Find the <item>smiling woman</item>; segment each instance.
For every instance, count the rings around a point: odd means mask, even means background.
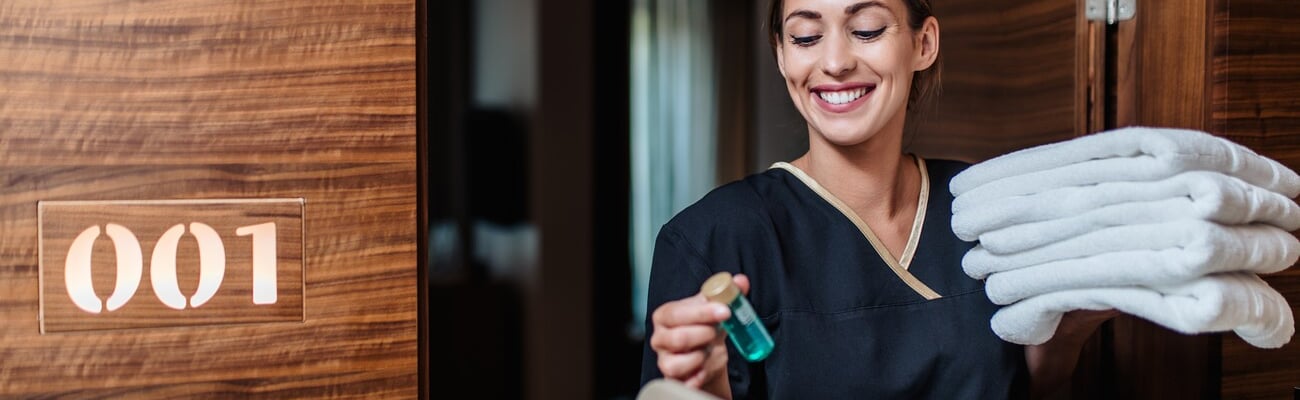
[[[907,110],[931,97],[938,86],[938,54],[939,28],[927,1],[910,0],[892,5],[878,1],[850,2],[840,10],[823,13],[814,5],[795,1],[787,13],[780,12],[786,1],[774,1],[769,26],[769,37],[792,100],[814,130],[826,139],[841,145],[849,145],[866,140],[872,134],[883,131],[901,131]],[[836,4],[826,8],[841,8]]]
[[[988,320],[997,307],[986,298],[982,283],[963,275],[960,258],[973,246],[952,234],[949,180],[968,165],[956,161],[928,160],[902,152],[907,118],[937,91],[940,29],[927,0],[775,0],[769,18],[769,41],[789,96],[807,125],[808,152],[763,172],[716,189],[663,225],[654,249],[648,299],[647,343],[644,352],[643,383],[663,375],[726,398],[1017,398],[1044,392],[1070,374],[1082,343],[1111,313],[1068,316],[1055,341],[1029,348],[1002,342],[991,332]],[[715,325],[730,318],[730,310],[697,293],[700,283],[716,272],[734,273],[736,286],[746,294],[776,345],[764,361],[750,364],[718,332]]]
[[[931,101],[939,92],[943,59],[938,51],[938,26],[928,0],[905,0],[906,10],[906,27],[913,31],[934,35],[923,39],[932,39],[934,43],[930,43],[932,59],[922,60],[928,63],[927,67],[915,70],[910,81],[910,92],[908,98],[907,108],[910,112]],[[857,16],[849,25],[850,35],[862,41],[873,41],[888,33],[891,25],[898,26],[897,17],[889,7],[878,1],[868,1],[851,4],[844,14]],[[779,61],[781,56],[780,51],[787,21],[791,19],[800,19],[818,22],[822,19],[819,13],[808,10],[796,10],[783,18],[782,9],[785,1],[777,0],[771,2],[771,8],[767,25],[770,43]],[[824,34],[807,35],[799,37],[795,36],[796,31],[792,28],[788,42],[807,48],[822,38]],[[858,13],[869,8],[876,8],[875,12]],[[875,87],[863,88],[864,94]],[[854,94],[850,99],[858,97]]]

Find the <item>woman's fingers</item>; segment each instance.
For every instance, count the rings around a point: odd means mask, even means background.
[[[730,317],[730,309],[724,305],[707,301],[701,294],[684,299],[665,303],[655,310],[652,318],[657,330],[661,328],[669,328],[688,325],[714,325]]]
[[[709,372],[708,368],[701,368],[689,377],[691,378],[683,379],[683,384],[691,388],[698,389],[703,385],[703,383],[708,381]]]
[[[712,382],[725,374],[727,359],[725,336],[717,325],[731,316],[730,309],[725,305],[708,301],[702,294],[665,303],[657,308],[651,316],[655,330],[650,339],[651,348],[658,354],[658,367],[665,377],[683,381],[689,386],[697,388]],[[749,278],[742,274],[733,275],[733,281],[744,294],[748,294],[750,287]]]
[[[711,354],[715,353],[710,347],[720,336],[718,322],[730,316],[730,310],[723,305],[707,301],[702,295],[666,303],[655,310],[653,316],[655,327],[650,340],[651,348],[657,352],[660,371],[667,377],[685,381],[700,371]]]
[[[703,361],[703,366],[688,379],[684,382],[688,387],[698,388],[702,387],[705,383],[717,378],[726,371],[726,364],[728,359],[725,341],[720,334],[703,352],[709,354]]]
[[[651,348],[660,351],[679,353],[697,350],[711,342],[719,335],[716,327],[701,325],[691,325],[673,328],[666,328],[661,331],[656,331],[651,338]]]
[[[658,367],[665,377],[680,380],[688,380],[688,378],[698,373],[704,365],[706,360],[706,354],[702,351],[694,351],[683,353],[670,353],[660,352],[658,355]]]

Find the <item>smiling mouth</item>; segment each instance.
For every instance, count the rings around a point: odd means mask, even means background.
[[[856,100],[875,89],[873,85],[866,87],[861,87],[850,89],[834,91],[817,91],[816,94],[823,100],[833,105],[840,105],[847,104]]]

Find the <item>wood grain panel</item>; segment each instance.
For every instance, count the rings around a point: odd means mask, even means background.
[[[1300,34],[1300,9],[1289,3],[1259,0],[1216,0],[1213,21],[1211,125],[1215,132],[1277,159],[1293,169],[1300,169]],[[1258,350],[1227,334],[1222,345],[1222,399],[1272,399],[1289,398],[1292,387],[1300,386],[1300,345],[1293,343],[1276,350]],[[1300,270],[1293,269],[1265,279],[1289,300],[1293,310],[1300,310]]]
[[[1206,2],[1194,0],[1169,0],[1154,8],[1148,3],[1141,3],[1133,20],[1121,22],[1117,28],[1116,49],[1115,127],[1138,125],[1180,127],[1208,131],[1209,113],[1209,32],[1210,6]],[[1168,398],[1192,399],[1217,398],[1219,389],[1218,366],[1220,335],[1182,335],[1135,317],[1123,315],[1111,323],[1113,364],[1111,396],[1127,399]]]
[[[1300,386],[1300,346],[1294,341],[1280,349],[1260,349],[1249,345],[1234,335],[1224,335],[1222,349],[1222,399],[1288,399],[1293,387]],[[1265,280],[1287,298],[1293,310],[1300,309],[1300,270],[1293,269],[1282,273],[1266,277]]]
[[[0,99],[0,148],[6,149],[5,165],[50,165],[160,163],[212,163],[399,160],[415,162],[413,126],[414,36],[413,0],[140,1],[110,0],[13,0],[0,3],[0,81],[5,93]]]
[[[0,361],[0,397],[36,398],[411,398],[417,395],[417,319],[415,9],[413,0],[183,0],[163,2],[136,0],[15,0],[0,3],[0,165]],[[215,198],[305,198],[303,251],[305,258],[305,315],[303,323],[196,327],[40,335],[38,327],[37,201],[55,200],[210,199]]]
[[[1140,8],[1132,21],[1121,22],[1118,28],[1120,39],[1116,62],[1120,65],[1117,92],[1117,127],[1136,125],[1170,126],[1209,131],[1209,115],[1210,97],[1209,46],[1210,42],[1209,21],[1211,16],[1209,3],[1195,0],[1171,0],[1158,8]]]
[[[349,165],[178,166],[165,168],[134,166],[61,168],[21,167],[0,170],[0,230],[4,234],[0,249],[0,331],[0,396],[42,394],[57,380],[59,390],[94,396],[101,389],[260,378],[268,382],[306,380],[346,389],[347,379],[333,382],[323,376],[385,369],[392,379],[415,378],[416,311],[414,216],[415,170],[404,162]],[[303,324],[180,328],[40,336],[37,324],[37,292],[36,203],[30,199],[119,199],[140,193],[163,198],[195,198],[303,195],[306,200],[306,316]],[[254,387],[247,394],[254,395],[272,387]]]
[[[926,109],[917,122],[918,132],[911,147],[918,153],[931,157],[978,161],[1013,150],[1065,139],[1084,133],[1083,117],[1087,111],[1086,97],[1079,92],[1087,87],[1075,84],[1087,76],[1079,76],[1080,66],[1088,61],[1079,57],[1079,45],[1087,49],[1086,36],[1077,34],[1079,3],[1071,0],[998,1],[960,0],[936,3],[935,12],[941,28],[941,52],[943,59],[942,90],[934,109]]]
[[[1252,145],[1258,144],[1268,149],[1300,147],[1300,8],[1284,3],[1262,0],[1218,0],[1213,29],[1215,45],[1213,52],[1213,125],[1216,131],[1235,140]]]
[[[413,377],[397,376],[381,372],[358,372],[352,373],[306,377],[302,379],[257,378],[204,382],[189,382],[173,384],[117,388],[107,388],[96,390],[92,393],[82,390],[68,390],[54,386],[36,399],[68,399],[83,400],[128,398],[133,399],[145,398],[152,399],[225,399],[254,397],[278,399],[285,398],[305,398],[362,399],[406,397],[406,388],[414,384]]]

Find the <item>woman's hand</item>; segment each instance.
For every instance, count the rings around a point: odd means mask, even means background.
[[[1081,350],[1089,337],[1105,322],[1121,314],[1118,310],[1075,310],[1064,314],[1052,339],[1040,345],[1025,346],[1026,360],[1030,375],[1031,399],[1045,398],[1061,388],[1071,377],[1077,365]]]
[[[1112,309],[1105,310],[1077,310],[1068,312],[1064,314],[1056,332],[1055,336],[1064,336],[1078,342],[1086,341],[1096,330],[1103,323],[1120,315],[1120,311]]]
[[[730,309],[725,305],[708,301],[701,293],[691,297],[665,303],[655,310],[652,316],[654,326],[650,344],[658,358],[658,367],[665,377],[682,381],[688,386],[701,389],[723,398],[731,398],[727,372],[728,355],[725,343],[725,335],[718,324],[731,316]],[[749,284],[746,276],[737,273],[732,279],[744,294],[748,294]]]

